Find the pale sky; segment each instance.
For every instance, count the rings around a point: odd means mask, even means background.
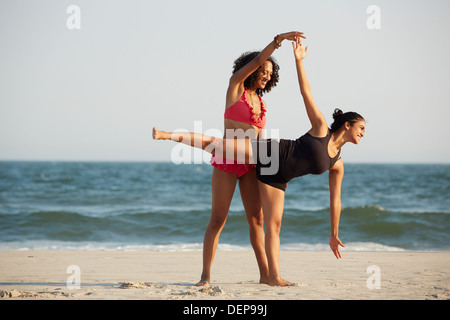
[[[334,108],[359,112],[367,119],[366,135],[358,146],[346,145],[341,152],[345,162],[439,162],[450,163],[450,87],[449,0],[432,0],[372,1],[357,0],[331,1],[246,1],[238,0],[214,1],[58,0],[0,0],[0,160],[105,161],[171,161],[172,141],[152,141],[151,129],[154,124],[163,130],[185,129],[193,132],[195,121],[201,121],[203,131],[214,129],[222,131],[226,89],[234,60],[245,51],[261,50],[279,33],[296,30],[304,32],[307,38],[303,43],[310,47],[304,63],[316,102],[329,122]],[[267,130],[278,129],[281,138],[297,139],[310,128],[298,87],[291,43],[285,42],[273,55],[280,65],[280,83],[262,98],[267,102]],[[66,21],[75,22],[66,8],[75,4],[80,10],[80,29],[69,29]],[[375,17],[366,10],[371,5],[378,5],[380,29],[368,29],[367,20]]]

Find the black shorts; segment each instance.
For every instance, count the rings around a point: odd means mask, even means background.
[[[252,140],[252,148],[254,160],[256,164],[256,171],[257,179],[262,182],[278,189],[285,191],[288,183],[290,179],[286,179],[283,175],[281,169],[284,163],[283,154],[284,140],[268,139],[258,139],[256,140]]]

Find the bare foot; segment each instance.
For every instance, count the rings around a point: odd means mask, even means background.
[[[160,133],[157,129],[156,127],[153,127],[152,135],[154,140],[159,140],[160,138]]]
[[[271,286],[288,286],[292,285],[292,283],[286,280],[279,278],[274,280],[269,280],[267,284],[269,284]]]
[[[207,280],[201,280],[195,285],[198,286],[208,286],[210,285],[209,280],[209,279]]]
[[[262,277],[262,279],[261,277],[259,283],[262,284],[269,284],[269,279],[267,278]]]

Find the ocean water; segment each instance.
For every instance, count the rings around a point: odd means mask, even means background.
[[[204,233],[210,216],[211,202],[210,180],[212,168],[209,164],[139,163],[55,162],[0,162],[0,250],[53,249],[104,249],[127,250],[141,249],[156,250],[201,250]],[[428,164],[346,164],[342,192],[342,209],[340,225],[340,239],[348,246],[344,250],[388,251],[392,250],[450,250],[450,165]],[[281,235],[281,250],[327,250],[330,231],[328,174],[308,176],[292,180],[287,188]],[[237,186],[226,225],[220,237],[219,250],[234,250],[251,249],[245,215]]]

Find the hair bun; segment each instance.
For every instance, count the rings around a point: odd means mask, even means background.
[[[348,112],[344,113],[343,111],[338,108],[337,107],[334,111],[333,116],[334,121],[330,127],[331,131],[336,132],[343,125],[347,122],[351,122],[349,123],[352,124],[359,120],[365,120],[362,116],[355,112]]]
[[[338,108],[337,107],[334,111],[333,116],[332,116],[335,121],[339,116],[340,116],[344,114],[343,111]]]

